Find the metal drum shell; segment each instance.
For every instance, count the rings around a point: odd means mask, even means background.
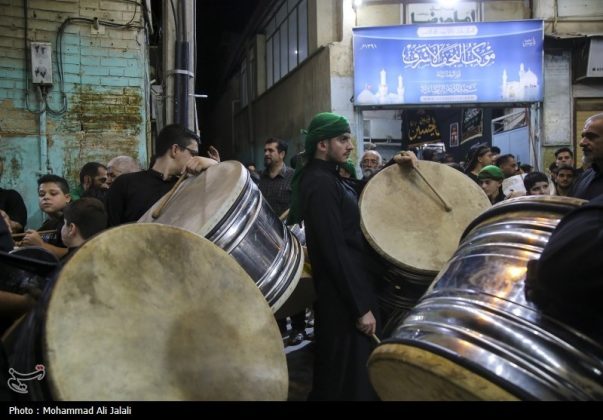
[[[384,343],[385,347],[378,347],[369,360],[371,378],[379,394],[387,398],[404,399],[404,395],[391,393],[388,389],[407,390],[413,385],[402,374],[396,375],[394,385],[385,383],[382,376],[385,369],[392,369],[392,351],[407,355],[408,351],[425,359],[438,358],[439,367],[446,363],[458,375],[475,375],[481,382],[456,384],[465,391],[454,395],[472,399],[603,400],[603,347],[576,330],[542,313],[524,297],[524,284],[528,261],[539,257],[558,221],[568,212],[585,203],[581,200],[558,197],[536,197],[530,196],[509,200],[483,213],[469,226],[457,251],[440,273],[421,300]],[[408,373],[412,360],[398,359],[394,365],[399,373]],[[439,376],[437,387],[451,379]],[[426,367],[420,375],[434,376]],[[498,389],[493,394],[483,391],[489,387]],[[429,399],[428,391],[415,397]]]
[[[230,254],[253,279],[275,312],[285,303],[295,288],[302,272],[304,260],[302,249],[298,239],[290,232],[270,207],[242,164],[235,161],[227,161],[211,167],[198,176],[185,180],[166,205],[158,218],[153,218],[152,213],[158,206],[161,200],[142,216],[139,222],[155,222],[180,227],[205,237]]]

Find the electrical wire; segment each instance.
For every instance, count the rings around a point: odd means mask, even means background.
[[[68,103],[64,88],[63,50],[62,42],[64,33],[67,26],[71,24],[77,24],[84,23],[93,25],[97,23],[101,25],[117,29],[130,29],[135,28],[140,29],[144,29],[144,26],[132,25],[138,11],[139,2],[131,0],[120,0],[125,2],[132,3],[136,5],[131,19],[125,24],[120,24],[113,22],[102,20],[96,20],[88,18],[76,17],[72,17],[66,18],[57,31],[56,41],[57,57],[57,68],[59,79],[59,90],[61,97],[62,105],[59,110],[52,109],[48,103],[48,94],[45,98],[45,108],[50,114],[58,116],[63,114],[67,111]]]

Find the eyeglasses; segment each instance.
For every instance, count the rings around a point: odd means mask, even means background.
[[[178,145],[179,148],[183,150],[187,150],[191,155],[192,156],[194,157],[199,155],[199,152],[197,150],[191,149],[187,147],[180,146]]]

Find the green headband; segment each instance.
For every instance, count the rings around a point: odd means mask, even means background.
[[[301,207],[299,201],[299,185],[306,163],[313,158],[316,151],[317,143],[322,140],[329,139],[351,132],[349,121],[345,117],[329,112],[324,112],[315,115],[309,124],[308,129],[303,131],[305,135],[305,147],[304,158],[299,162],[294,176],[292,182],[292,191],[290,212],[286,223],[291,225],[301,222]]]

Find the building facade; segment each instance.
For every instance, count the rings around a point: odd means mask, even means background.
[[[428,23],[442,8],[437,1],[406,0],[402,1],[290,0],[269,2],[257,12],[244,40],[233,54],[225,71],[228,87],[212,114],[206,118],[204,136],[211,138],[229,157],[261,164],[264,139],[273,136],[290,139],[290,155],[303,149],[303,136],[300,132],[316,112],[331,111],[347,116],[352,122],[357,153],[361,153],[365,142],[383,146],[392,145],[392,150],[404,145],[404,116],[416,111],[418,107],[354,106],[354,66],[351,28]],[[504,105],[497,107],[479,107],[481,114],[481,132],[474,140],[513,146],[507,151],[520,154],[520,160],[543,169],[552,161],[552,154],[558,147],[569,146],[576,151],[580,131],[587,115],[602,111],[603,79],[600,71],[585,72],[585,67],[598,68],[596,55],[603,32],[603,4],[594,0],[577,3],[567,0],[542,0],[526,1],[478,0],[459,2],[444,12],[476,21],[491,22],[533,19],[542,20],[544,25],[544,100],[517,108]],[[463,125],[463,117],[474,112],[470,105],[452,106],[429,109],[439,120],[441,143],[461,160],[473,141],[454,149],[457,124]],[[581,164],[578,150],[577,167]]]

